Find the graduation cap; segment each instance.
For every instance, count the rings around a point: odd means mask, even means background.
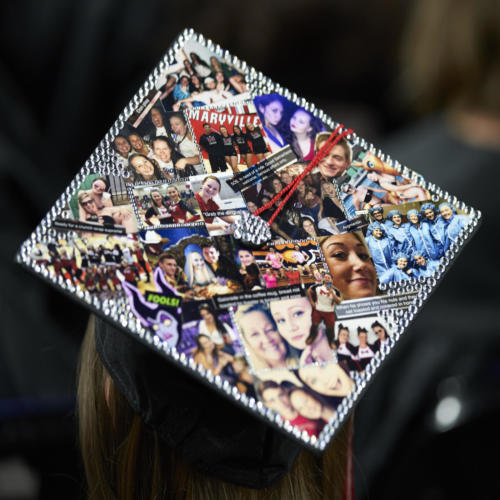
[[[479,224],[482,214],[394,160],[310,103],[276,83],[190,29],[181,34],[127,106],[67,188],[19,250],[16,260],[52,285],[69,294],[99,317],[97,346],[103,362],[133,407],[164,435],[166,442],[179,448],[196,465],[216,476],[254,487],[270,484],[290,468],[301,446],[321,453],[345,421],[369,382]],[[177,158],[195,158],[198,176],[218,177],[199,141],[203,122],[209,122],[215,109],[223,117],[238,159],[233,185],[244,197],[248,210],[240,211],[238,221],[230,225],[225,222],[230,216],[211,199],[205,202],[206,231],[198,224],[180,223],[171,229],[124,235],[107,225],[94,234],[77,220],[63,220],[72,197],[77,195],[89,174],[110,175],[113,206],[133,203],[136,215],[148,210],[148,200],[136,199],[126,187],[131,181],[128,163],[114,151],[113,141],[133,117],[139,130],[151,132],[138,122],[153,105],[167,118],[180,117],[186,132],[172,134],[167,123],[154,125],[172,136]],[[322,277],[310,269],[303,273],[301,286],[291,287],[279,280],[277,288],[265,289],[258,273],[266,254],[264,243],[291,248],[305,240],[315,240],[322,253],[319,265],[328,270],[345,300],[335,307],[335,318],[352,332],[365,327],[370,342],[370,324],[375,322],[386,329],[389,339],[360,370],[322,353],[321,334],[314,346],[301,345],[300,339],[286,337],[285,319],[277,317],[293,305],[302,306],[306,320],[324,329],[331,317],[316,302],[314,310],[306,297],[307,289]],[[339,284],[342,277],[335,265],[336,254],[329,254],[331,245],[364,248],[367,223],[363,214],[382,209],[385,215],[384,230],[391,235],[390,217],[395,211],[404,216],[411,210],[423,211],[432,202],[434,218],[421,217],[441,251],[435,270],[420,275],[417,268],[410,279],[381,283],[367,249],[362,256],[374,279],[361,296],[350,296]],[[200,327],[202,317],[181,315],[182,303],[202,297],[213,299],[222,313],[215,320],[232,335],[232,345],[216,347],[227,355],[229,347],[245,357],[255,381],[255,390],[245,392],[236,382],[237,372],[215,372],[195,362],[192,352],[181,350],[183,333]],[[297,151],[294,144],[277,144],[254,99],[267,102],[277,95],[290,116],[299,110],[316,120],[317,129],[309,152]],[[214,81],[201,93],[162,92],[165,82],[180,73],[186,54],[194,53],[221,61],[227,70],[230,89],[219,89]],[[299,418],[287,418],[261,395],[265,381],[272,381],[290,396],[292,385],[333,410],[320,425],[303,425],[322,420],[292,405]],[[144,360],[151,354],[156,370],[182,374],[182,387],[191,395],[200,390],[200,399],[191,396],[190,407],[197,418],[188,418],[167,402]],[[202,252],[209,234],[223,257],[232,262],[247,289],[222,285],[211,278],[210,266],[218,266]],[[93,261],[84,269],[60,257],[58,240],[76,242],[93,250]],[[264,325],[274,333],[274,365],[252,345],[249,330]],[[142,165],[140,187],[169,181],[159,177],[154,158]],[[228,407],[244,412],[245,432],[234,421],[225,430],[218,417]],[[187,254],[198,252],[193,268],[194,284],[190,289],[181,270]],[[348,222],[337,225],[335,217],[327,215],[330,206],[343,212]],[[248,251],[239,268],[233,253],[243,245]],[[225,403],[211,410],[205,387],[210,387],[214,399]],[[171,269],[165,273],[157,262],[166,251]],[[241,140],[233,128],[235,123],[242,130],[247,122],[253,125]],[[179,388],[170,387],[165,394],[185,402]],[[116,255],[100,250],[111,238]],[[97,272],[97,286],[87,286],[86,277]],[[269,365],[263,370],[253,361],[258,354]],[[137,404],[149,393],[156,405]],[[320,194],[323,199],[323,212],[320,216],[315,201]],[[213,447],[199,449],[202,436],[205,444],[212,435]],[[201,410],[214,412],[206,420],[200,418]],[[158,247],[156,252],[145,253],[147,245]],[[248,310],[254,313],[252,322],[245,319]],[[178,434],[165,431],[167,422]],[[187,186],[193,184],[193,178],[183,179]],[[276,178],[277,192],[269,187]],[[323,216],[331,224],[318,224]],[[353,189],[341,190],[346,181]],[[357,341],[353,332],[351,340],[355,349]],[[394,257],[404,249],[394,248]]]

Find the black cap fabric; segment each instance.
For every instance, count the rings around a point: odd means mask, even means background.
[[[225,481],[252,488],[264,488],[278,480],[291,468],[302,448],[299,444],[250,414],[225,397],[175,366],[152,349],[97,317],[95,323],[96,348],[101,360],[120,391],[137,414],[152,428],[157,431],[166,444],[173,448],[196,468]]]

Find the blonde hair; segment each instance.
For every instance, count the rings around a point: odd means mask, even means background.
[[[258,303],[254,304],[246,304],[237,307],[234,317],[246,349],[252,362],[253,370],[260,370],[272,368],[267,361],[260,357],[246,339],[243,320],[245,315],[251,312],[257,311],[265,315],[272,324],[277,334],[278,334],[286,349],[285,366],[288,368],[297,368],[299,365],[299,359],[291,348],[288,343],[279,333],[275,320],[267,307],[261,304]]]
[[[280,480],[271,486],[263,489],[251,489],[222,481],[195,469],[160,439],[156,431],[146,426],[117,389],[102,363],[96,351],[93,319],[92,317],[81,347],[78,382],[78,418],[80,443],[88,486],[88,500],[116,500],[202,499],[209,500],[298,500],[343,499],[350,443],[349,436],[350,421],[338,433],[321,457],[305,450],[301,452],[292,469]]]

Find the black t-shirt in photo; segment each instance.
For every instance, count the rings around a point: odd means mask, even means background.
[[[206,150],[209,156],[224,156],[224,146],[221,134],[218,134],[213,132],[209,134],[203,134],[200,138],[199,142],[202,147]]]

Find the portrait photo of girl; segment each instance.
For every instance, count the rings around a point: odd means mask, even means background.
[[[357,299],[375,296],[378,291],[378,286],[376,270],[369,250],[361,232],[357,231],[319,238],[320,244],[324,257],[333,279],[333,286],[339,290],[343,300]]]
[[[190,179],[191,185],[205,222],[210,235],[214,236],[218,236],[232,233],[234,229],[234,223],[239,218],[238,212],[246,208],[245,203],[241,194],[232,190],[227,181],[231,179],[233,174],[228,172],[202,176],[195,176]]]
[[[290,345],[297,350],[299,357],[299,363],[301,366],[317,362],[333,361],[336,359],[334,351],[330,346],[329,342],[325,334],[325,326],[322,322],[317,328],[318,330],[313,342],[308,343],[308,339],[311,334],[313,325],[312,316],[313,308],[310,300],[306,297],[300,297],[296,298],[288,299],[277,301],[273,301],[269,303],[269,309],[281,336]]]

